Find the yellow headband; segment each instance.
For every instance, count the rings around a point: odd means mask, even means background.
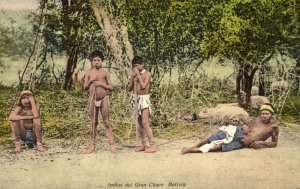
[[[260,111],[265,110],[267,110],[271,112],[271,113],[275,113],[274,112],[273,108],[269,105],[265,104],[266,105],[261,105],[260,110]]]

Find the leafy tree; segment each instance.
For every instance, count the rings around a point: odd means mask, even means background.
[[[45,21],[44,22],[45,28],[44,26],[43,35],[45,40],[45,44],[47,52],[57,54],[66,53],[68,58],[67,60],[65,78],[63,88],[67,90],[71,88],[72,81],[71,77],[76,67],[79,60],[87,58],[88,54],[95,49],[99,49],[104,51],[105,45],[103,42],[103,38],[100,33],[100,28],[97,23],[90,5],[88,1],[81,0],[79,1],[74,1],[62,0],[60,1],[47,1],[45,8],[46,10],[44,16]]]
[[[126,81],[128,77],[128,73],[131,61],[133,57],[133,51],[132,46],[128,38],[128,35],[126,23],[126,19],[124,16],[123,12],[120,8],[122,1],[104,0],[90,0],[92,8],[97,19],[99,26],[101,26],[101,32],[105,39],[107,47],[109,50],[112,57],[111,62],[114,62],[114,65],[117,70],[115,72],[121,82],[126,85],[127,83]]]
[[[16,27],[12,25],[10,26],[4,26],[4,25],[0,23],[0,56],[3,57],[12,57],[15,59],[24,57],[28,56],[29,52],[30,52],[30,48],[32,45],[33,34],[30,32],[21,27]]]
[[[155,77],[153,78],[159,78],[160,74],[160,70],[168,71],[171,70],[174,65],[178,64],[185,67],[195,60],[201,59],[201,57],[198,44],[202,37],[201,19],[203,11],[207,6],[196,0],[188,0],[184,1],[176,0],[167,0],[163,1],[157,0],[146,1],[132,0],[125,0],[124,6],[121,8],[123,9],[127,19],[129,36],[134,48],[135,53],[144,56],[150,63],[149,65]]]
[[[11,59],[16,60],[20,58],[24,58],[28,56],[30,54],[31,48],[33,43],[32,42],[34,37],[31,31],[30,31],[26,28],[23,27],[25,26],[15,26],[14,23],[15,21],[12,19],[10,19],[10,24],[4,24],[0,23],[0,73],[3,72],[6,67],[10,66],[4,63],[2,58],[5,57],[11,57]]]
[[[297,88],[298,92],[300,89],[300,3],[296,1],[294,8],[296,13],[293,19],[292,23],[290,23],[290,27],[286,28],[288,35],[289,33],[288,39],[288,43],[285,47],[281,49],[281,53],[286,54],[296,60],[296,64],[295,68],[294,73],[296,76],[296,80],[298,85]]]
[[[204,39],[200,43],[201,50],[207,57],[212,56],[219,56],[231,59],[237,63],[238,69],[236,84],[236,92],[239,98],[239,104],[246,109],[250,107],[251,88],[254,75],[260,65],[262,65],[270,59],[277,50],[287,44],[287,28],[289,28],[295,14],[295,1],[291,0],[272,0],[268,1],[262,0],[255,1],[249,0],[231,0],[227,1],[215,1],[213,6],[207,10],[203,19],[203,31]],[[245,92],[245,98],[241,95],[240,90]]]

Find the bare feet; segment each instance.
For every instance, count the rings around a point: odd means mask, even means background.
[[[94,145],[90,145],[90,147],[86,150],[86,154],[89,154],[95,151],[95,146]]]
[[[42,144],[43,143],[37,142],[36,149],[41,152],[45,152],[46,150]]]
[[[21,142],[15,142],[15,151],[16,153],[20,153],[21,151]]]
[[[187,153],[188,153],[188,147],[183,147],[182,150],[182,155],[183,155]]]
[[[147,153],[154,153],[158,150],[157,149],[155,144],[151,144],[150,147],[146,148],[144,152]]]
[[[135,148],[135,152],[138,152],[145,151],[146,148],[145,145],[140,145],[142,146],[136,146]]]
[[[115,154],[117,153],[117,148],[116,150],[115,144],[109,144],[110,151]]]

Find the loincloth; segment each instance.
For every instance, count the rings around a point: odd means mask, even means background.
[[[149,110],[150,115],[151,113],[151,107],[150,94],[146,94],[148,95],[137,95],[137,110],[140,116],[141,115],[142,110],[148,108]],[[135,113],[135,103],[136,105],[134,95],[132,95],[131,102],[132,109]]]
[[[102,100],[97,100],[99,101],[94,100],[94,104],[96,107],[100,107],[102,103]]]
[[[88,109],[89,113],[91,111],[93,107],[97,107],[97,108],[101,107],[102,103],[107,100],[108,106],[110,109],[110,105],[109,96],[105,96],[103,99],[99,100],[95,100],[91,98],[89,98],[88,105]]]

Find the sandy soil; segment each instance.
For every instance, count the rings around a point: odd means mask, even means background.
[[[189,146],[195,142],[195,138],[174,141],[160,146],[159,151],[153,154],[137,153],[130,148],[119,145],[119,153],[115,155],[109,152],[106,141],[101,141],[101,145],[97,149],[96,153],[88,155],[83,153],[87,145],[82,143],[76,153],[76,145],[70,145],[70,141],[44,140],[49,150],[45,153],[40,153],[32,149],[23,148],[21,154],[14,154],[11,149],[2,150],[0,160],[1,166],[0,189],[33,189],[37,188],[46,189],[121,188],[139,188],[198,189],[238,189],[242,188],[247,189],[300,189],[300,160],[299,135],[286,128],[281,128],[278,148],[259,150],[245,149],[224,153],[192,154],[181,155],[181,148],[184,146]],[[158,143],[163,143],[166,141],[158,141]]]

